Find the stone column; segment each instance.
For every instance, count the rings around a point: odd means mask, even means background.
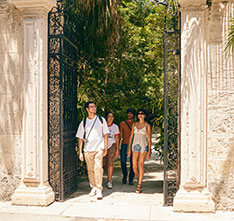
[[[207,158],[206,154],[207,150],[207,56],[206,33],[207,7],[206,0],[196,0],[192,1],[188,0],[182,0],[181,5],[181,60],[182,65],[181,70],[181,185],[174,199],[174,211],[185,212],[215,212],[215,205],[207,188]]]
[[[47,54],[48,48],[47,44],[48,18],[48,11],[56,4],[56,0],[9,0],[9,2],[14,4],[21,12],[22,19],[23,51],[23,94],[24,100],[23,127],[22,162],[22,169],[21,182],[12,197],[12,204],[29,205],[35,205],[46,206],[50,204],[54,201],[54,193],[48,182],[48,116],[48,109],[47,104],[48,97],[47,90],[48,92],[47,61]]]

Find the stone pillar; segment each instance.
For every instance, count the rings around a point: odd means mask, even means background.
[[[23,47],[23,92],[24,102],[23,107],[24,111],[23,116],[23,125],[22,164],[22,169],[21,182],[12,197],[12,204],[29,205],[35,205],[46,206],[50,204],[54,201],[54,193],[48,182],[48,116],[48,109],[47,105],[48,101],[47,62],[47,54],[48,48],[47,43],[48,33],[48,12],[56,2],[55,0],[9,0],[9,2],[14,4],[21,12],[22,19]]]
[[[174,211],[183,212],[215,212],[215,205],[207,188],[207,135],[207,56],[206,33],[207,7],[206,0],[196,0],[192,1],[188,0],[183,0],[181,3],[181,60],[182,65],[181,70],[181,185],[174,199]]]

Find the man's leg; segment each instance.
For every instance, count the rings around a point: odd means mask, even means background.
[[[110,148],[107,149],[107,154],[106,155],[103,159],[103,169],[105,169],[107,174],[107,182],[109,182],[109,171],[108,173],[109,169],[109,164],[110,152]]]
[[[130,163],[130,167],[129,180],[129,184],[132,185],[133,184],[133,180],[135,175],[133,169],[132,156],[132,152],[131,150]]]
[[[100,150],[95,152],[94,161],[94,166],[95,180],[96,188],[101,191],[102,191],[103,187],[102,188],[103,174],[103,166],[102,168],[103,162],[103,150]]]
[[[94,158],[95,152],[85,152],[85,159],[87,166],[88,175],[89,181],[91,188],[95,188],[96,184],[95,183],[94,168]]]
[[[121,163],[121,167],[123,175],[123,181],[122,179],[123,184],[126,184],[127,174],[127,168],[126,164],[127,156],[126,152],[127,148],[128,145],[126,144],[121,144],[120,157]]]

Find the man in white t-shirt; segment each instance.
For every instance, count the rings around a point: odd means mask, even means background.
[[[76,135],[77,138],[79,138],[79,158],[82,162],[84,159],[82,151],[83,143],[84,141],[84,153],[87,166],[89,181],[90,185],[92,189],[88,196],[97,196],[97,199],[102,199],[102,194],[103,168],[102,166],[103,162],[103,158],[107,153],[108,140],[108,136],[109,130],[105,119],[102,117],[96,115],[96,106],[94,102],[90,101],[85,103],[85,108],[88,113],[88,117],[80,123]]]

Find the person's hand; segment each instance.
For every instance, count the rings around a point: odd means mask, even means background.
[[[131,152],[129,147],[128,156],[129,158],[131,156]]]
[[[119,150],[117,150],[116,153],[115,157],[118,158],[119,158],[120,154]]]
[[[151,156],[151,152],[148,152],[147,156],[147,160],[150,160]]]
[[[103,156],[104,158],[107,154],[107,149],[106,147],[103,151]]]
[[[79,159],[82,161],[84,161],[83,153],[81,152],[79,155]]]

